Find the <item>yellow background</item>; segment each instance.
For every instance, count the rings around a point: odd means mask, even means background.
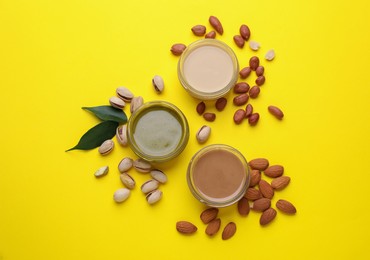
[[[190,1],[83,1],[79,0],[51,1],[0,0],[0,11],[1,164],[0,181],[0,259],[271,259],[369,259],[370,223],[369,193],[370,97],[369,73],[370,49],[370,3],[364,0],[344,1],[242,1],[230,0]],[[193,25],[203,24],[210,28],[207,18],[215,14],[223,23],[225,34],[217,38],[231,45],[236,52],[242,68],[253,53],[247,46],[242,51],[231,41],[242,23],[249,24],[252,34],[251,39],[260,42],[263,47],[257,53],[261,58],[268,49],[275,48],[277,58],[269,63],[262,59],[267,79],[259,97],[251,102],[262,118],[256,127],[250,127],[246,122],[237,126],[232,121],[233,111],[232,94],[225,112],[217,113],[209,143],[226,143],[239,149],[247,158],[266,157],[273,164],[282,164],[292,180],[286,190],[275,193],[273,204],[280,198],[288,199],[296,205],[298,212],[294,217],[281,214],[266,228],[259,225],[259,214],[252,212],[246,218],[239,216],[235,206],[219,210],[222,222],[235,221],[238,232],[229,241],[222,241],[221,232],[213,238],[206,237],[199,215],[205,207],[196,201],[189,192],[185,179],[187,164],[193,154],[202,147],[195,141],[195,132],[205,121],[195,113],[196,100],[187,95],[179,83],[176,74],[177,58],[168,51],[176,41],[188,44],[197,39],[189,30]],[[157,205],[149,206],[139,188],[135,189],[124,204],[115,204],[111,195],[121,186],[117,166],[121,158],[134,155],[128,148],[116,147],[112,154],[103,158],[96,150],[64,152],[76,144],[82,134],[99,121],[80,107],[106,104],[118,86],[126,86],[146,100],[162,99],[175,103],[188,117],[191,131],[188,146],[171,167],[163,167],[170,181],[161,187],[165,195]],[[198,232],[190,237],[178,234],[174,226],[177,220],[190,220],[198,226]],[[164,93],[157,95],[152,88],[151,79],[156,74],[162,75],[166,85]],[[282,107],[286,116],[281,123],[266,111],[270,103]],[[96,179],[93,174],[101,165],[110,165],[111,171],[104,178]],[[139,186],[150,177],[131,171]]]

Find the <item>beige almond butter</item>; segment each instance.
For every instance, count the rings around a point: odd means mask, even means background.
[[[261,179],[259,183],[259,189],[263,197],[270,199],[272,199],[274,195],[274,190],[268,182],[262,179]]]
[[[274,178],[276,178],[282,176],[284,172],[284,167],[280,165],[270,165],[265,171],[264,169],[264,174],[269,177]]]
[[[290,202],[286,200],[280,199],[276,202],[276,207],[283,212],[287,214],[295,214],[297,211],[294,205]]]
[[[234,105],[239,106],[245,105],[248,101],[249,99],[249,95],[246,93],[244,93],[234,97],[233,101]]]
[[[227,104],[227,99],[224,97],[220,97],[222,98],[217,99],[215,103],[215,106],[218,111],[223,111]]]
[[[109,140],[104,141],[98,149],[98,152],[102,155],[106,155],[110,153],[113,149],[114,148],[114,144],[113,140],[107,139]]]
[[[249,90],[249,94],[250,98],[254,98],[253,99],[257,98],[260,92],[260,87],[258,86],[254,86]]]
[[[235,43],[239,48],[243,48],[245,43],[245,42],[244,38],[240,35],[235,35],[234,34],[233,39]]]
[[[253,159],[248,163],[251,168],[254,169],[258,170],[263,171],[269,166],[269,161],[265,158],[257,158]]]
[[[246,82],[240,82],[236,83],[233,89],[234,93],[239,94],[247,93],[249,91],[250,87],[248,83]]]
[[[217,32],[221,35],[223,34],[223,27],[219,19],[215,16],[210,16],[209,18],[209,22],[211,25],[216,31]]]
[[[246,109],[246,114],[245,115],[247,119],[253,112],[253,106],[251,104],[247,104],[246,108],[245,111]]]
[[[217,217],[219,211],[218,208],[207,208],[201,213],[200,218],[203,223],[206,224],[213,220]]]
[[[267,198],[261,198],[259,199],[254,201],[252,207],[253,210],[255,211],[262,212],[266,210],[271,207],[271,200]]]
[[[252,126],[254,126],[258,123],[260,115],[259,117],[259,113],[252,113],[248,118],[248,123]]]
[[[238,207],[238,211],[241,216],[246,216],[248,215],[250,211],[250,207],[248,199],[244,197],[242,197],[238,202],[237,209]]]
[[[274,208],[270,208],[266,210],[262,213],[262,214],[260,218],[260,225],[264,226],[268,224],[273,220],[274,220],[277,214],[276,210]]]
[[[256,80],[255,79],[255,83],[258,85],[256,86],[262,86],[265,82],[265,76],[263,75],[259,76],[258,76]]]
[[[206,108],[206,106],[205,102],[201,101],[201,102],[197,104],[196,110],[199,115],[201,115],[205,112]]]
[[[206,27],[203,25],[196,25],[192,27],[191,30],[192,31],[194,35],[198,36],[202,36],[205,35],[206,31]]]
[[[245,79],[251,74],[252,69],[249,67],[246,67],[242,68],[239,72],[239,74],[240,78]]]
[[[213,31],[208,32],[205,36],[205,38],[215,39],[216,37],[216,32],[212,30]]]
[[[240,27],[239,32],[242,38],[246,41],[248,41],[248,38],[249,40],[251,34],[250,30],[248,26],[244,24],[243,23]]]
[[[250,182],[249,187],[253,187],[257,185],[261,179],[261,174],[259,170],[251,170],[250,175]]]
[[[173,54],[176,56],[180,56],[184,51],[186,49],[186,45],[181,43],[177,43],[173,45],[172,46],[170,50],[172,53]]]
[[[244,196],[246,198],[251,201],[252,201],[262,198],[262,194],[261,194],[260,190],[259,190],[255,188],[249,187],[251,188],[248,188]]]
[[[211,128],[209,126],[205,125],[204,125],[197,131],[196,136],[196,138],[199,143],[202,144],[206,142],[208,140],[211,133]]]
[[[203,118],[207,121],[211,122],[215,121],[216,117],[216,114],[214,113],[207,112],[203,114]]]
[[[233,222],[229,222],[225,227],[222,233],[222,238],[223,240],[227,240],[234,236],[234,235],[236,232],[236,224]]]
[[[176,227],[177,231],[183,234],[192,234],[196,232],[197,231],[197,227],[192,223],[188,221],[179,221],[176,223]]]
[[[290,182],[290,177],[288,176],[281,176],[272,180],[271,185],[273,189],[277,190],[281,190],[285,188]]]
[[[237,110],[236,110],[234,114],[233,119],[236,125],[237,124],[241,124],[242,122],[245,118],[246,111],[243,109],[239,109]]]
[[[278,119],[280,120],[283,119],[284,115],[284,114],[281,109],[275,106],[271,105],[269,106],[268,107],[268,111],[274,116]]]
[[[260,62],[258,57],[256,56],[252,56],[249,61],[249,66],[251,69],[251,70],[255,71],[259,65]]]
[[[221,219],[219,218],[215,219],[214,219],[208,223],[206,228],[205,233],[209,236],[214,236],[219,230],[221,226]]]

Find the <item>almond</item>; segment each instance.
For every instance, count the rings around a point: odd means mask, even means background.
[[[230,239],[233,235],[234,237],[234,235],[236,231],[236,224],[233,222],[229,222],[225,227],[222,234],[222,239],[225,240]]]
[[[240,109],[236,110],[234,114],[233,119],[236,124],[241,124],[244,119],[246,118],[245,113],[246,115],[246,111],[243,109]]]
[[[256,80],[255,79],[255,83],[258,85],[256,86],[261,86],[265,83],[265,79],[266,80],[264,75],[260,75],[262,76],[258,76]]]
[[[179,221],[176,223],[176,227],[177,231],[183,234],[191,234],[196,232],[197,231],[197,227],[193,224],[191,222],[185,221]]]
[[[253,187],[257,185],[261,179],[261,174],[259,170],[251,170],[250,177],[250,182],[249,187]]]
[[[262,194],[261,194],[260,190],[253,188],[248,188],[244,196],[246,198],[251,201],[252,201],[262,198]]]
[[[216,208],[209,208],[205,210],[201,213],[200,218],[204,224],[206,224],[213,220],[217,217],[218,211],[218,209]]]
[[[267,198],[261,198],[259,199],[254,201],[253,204],[252,209],[256,211],[262,212],[266,210],[271,207],[271,200]]]
[[[223,27],[221,23],[218,18],[214,16],[210,16],[209,19],[209,21],[212,27],[221,35],[223,34]]]
[[[208,223],[207,227],[205,231],[206,234],[210,236],[212,236],[216,234],[219,230],[221,225],[221,221],[220,218],[216,218],[218,219],[215,219]]]
[[[263,158],[257,158],[255,159],[254,159],[250,161],[249,160],[249,165],[252,169],[261,170],[259,171],[264,171],[269,165],[269,161],[267,159]]]
[[[238,201],[238,211],[241,216],[247,216],[249,214],[250,210],[249,202],[247,198],[243,197]]]
[[[249,95],[246,93],[244,93],[234,97],[233,100],[234,105],[239,106],[244,105],[248,102],[249,98]]]
[[[276,216],[277,213],[275,209],[271,208],[270,208],[266,210],[262,213],[262,214],[260,218],[260,225],[264,226],[265,225],[266,225],[272,221]]]
[[[272,179],[271,185],[273,189],[277,190],[281,190],[285,188],[290,182],[290,177],[286,176],[282,176],[277,178],[273,180]]]
[[[260,180],[259,185],[259,189],[263,197],[270,199],[272,199],[274,195],[274,190],[268,182],[264,180]]]
[[[272,178],[276,178],[282,176],[284,172],[284,167],[280,165],[271,165],[273,166],[269,166],[264,172],[265,175]]]
[[[287,214],[294,214],[296,213],[296,209],[294,205],[288,201],[287,200],[279,199],[276,204],[276,207],[283,212]]]

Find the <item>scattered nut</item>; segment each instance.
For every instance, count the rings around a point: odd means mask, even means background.
[[[206,27],[203,25],[195,25],[197,26],[193,26],[191,29],[194,35],[199,36],[203,36],[206,32]]]
[[[271,200],[267,198],[261,198],[254,201],[253,202],[252,209],[255,211],[263,212],[264,211],[271,207]]]
[[[117,127],[116,132],[116,138],[119,144],[123,146],[127,146],[128,143],[126,129],[127,131],[127,125],[125,124],[126,125],[121,125]]]
[[[297,211],[294,205],[290,202],[286,200],[280,199],[276,202],[276,207],[283,212],[287,214],[295,214]]]
[[[135,180],[127,173],[124,172],[120,174],[120,178],[122,183],[129,189],[133,189],[135,186]]]
[[[196,136],[197,141],[201,144],[205,143],[208,139],[210,135],[211,131],[211,128],[209,126],[205,125],[204,125],[197,131]]]
[[[246,79],[251,73],[252,69],[249,67],[245,67],[241,70],[240,70],[239,74],[242,79]]]
[[[118,168],[121,173],[129,171],[133,166],[133,161],[132,159],[128,157],[124,157],[120,162],[118,165]]]
[[[251,170],[250,177],[250,182],[249,187],[253,187],[257,185],[261,179],[261,172],[258,170]]]
[[[257,98],[260,92],[260,87],[258,86],[254,86],[250,89],[249,94],[250,98]]]
[[[239,48],[243,48],[245,43],[245,41],[243,37],[239,35],[235,35],[233,38],[233,39],[235,43]]]
[[[209,19],[209,21],[212,27],[221,35],[223,34],[223,27],[221,23],[218,18],[214,16],[210,16]]]
[[[94,173],[95,177],[101,177],[106,175],[109,171],[109,167],[107,166],[103,166],[101,167]]]
[[[215,105],[216,109],[219,111],[225,110],[223,109],[225,108],[227,103],[227,99],[224,97],[220,97],[222,98],[217,99]]]
[[[125,103],[121,98],[114,96],[115,97],[111,97],[109,100],[110,105],[115,108],[119,109],[123,109],[125,107]]]
[[[281,165],[272,165],[268,167],[264,172],[265,175],[271,178],[276,178],[282,176],[284,172],[284,167]]]
[[[124,201],[129,197],[131,192],[130,191],[129,189],[125,188],[121,188],[119,189],[114,193],[113,198],[115,202],[120,203]]]
[[[233,101],[234,105],[239,106],[245,105],[248,101],[249,99],[249,95],[246,93],[244,93],[234,97]]]
[[[244,109],[239,109],[235,111],[233,119],[236,124],[240,124],[245,118],[245,115],[246,113]]]
[[[259,50],[260,46],[260,43],[259,43],[255,41],[252,41],[252,39],[249,43],[250,50],[251,48],[254,52],[255,51]]]
[[[261,179],[259,183],[259,189],[263,197],[270,199],[272,199],[274,195],[274,190],[271,186],[267,181]]]
[[[258,66],[256,69],[256,73],[257,77],[260,76],[262,76],[264,73],[264,67],[262,66]]]
[[[209,112],[205,113],[204,112],[203,116],[205,120],[211,122],[215,121],[216,117],[216,114],[212,113],[207,113]]]
[[[206,104],[202,101],[199,103],[198,104],[196,108],[197,113],[200,115],[201,115],[205,112],[206,106]]]
[[[123,100],[123,101],[127,102],[131,102],[131,101],[134,96],[134,95],[128,88],[124,87],[118,87],[116,90],[116,92],[117,96]]]
[[[162,77],[158,75],[155,75],[152,80],[152,83],[154,88],[157,93],[159,93],[159,94],[163,92],[164,88],[164,82]]]
[[[284,114],[281,109],[275,106],[270,105],[269,107],[268,105],[268,111],[278,119],[280,120],[283,119],[284,115]]]
[[[159,201],[162,197],[163,193],[162,191],[157,189],[157,190],[152,191],[150,192],[146,195],[146,199],[148,203],[149,204],[153,204]]]
[[[238,202],[238,206],[237,204],[239,214],[242,216],[246,216],[248,215],[250,211],[250,207],[248,199],[244,197],[242,197]]]
[[[276,178],[271,181],[271,187],[276,190],[281,190],[285,188],[290,182],[290,177],[286,176],[281,176]]]
[[[130,110],[131,114],[135,112],[138,108],[142,106],[144,102],[143,97],[139,96],[134,97],[131,101],[130,108]]]
[[[249,41],[247,40],[249,39],[251,34],[250,30],[248,26],[244,24],[243,23],[240,27],[239,31],[242,38],[244,38],[245,41]]]
[[[258,85],[256,86],[262,86],[265,82],[265,76],[263,75],[259,76],[258,76],[256,80],[255,79],[255,83]]]
[[[268,51],[265,56],[265,59],[269,61],[273,60],[275,57],[275,51],[272,49]]]
[[[250,87],[248,83],[246,82],[240,82],[236,84],[235,83],[234,89],[233,87],[234,93],[239,94],[247,93],[249,91]]]
[[[159,186],[159,182],[156,180],[154,179],[150,179],[152,180],[149,180],[142,184],[141,189],[141,191],[145,194],[146,194],[157,189]]]
[[[213,39],[216,38],[216,32],[215,31],[212,31],[208,32],[205,36],[205,38],[209,38]]]
[[[113,150],[114,146],[114,142],[112,140],[108,139],[109,140],[104,141],[101,145],[98,150],[101,155],[106,155],[108,154]]]
[[[172,45],[171,49],[170,50],[172,53],[173,54],[176,56],[180,56],[186,48],[186,45],[179,43]]]
[[[163,184],[167,182],[167,178],[166,174],[163,171],[156,169],[150,171],[150,174],[152,178],[158,181],[158,182]]]
[[[256,56],[252,56],[249,61],[249,65],[252,71],[253,70],[255,71],[259,65],[259,58]]]
[[[259,119],[259,113],[252,113],[248,118],[248,123],[252,126],[256,125],[258,123]]]
[[[250,161],[249,161],[248,165],[253,169],[254,169],[258,170],[263,171],[268,168],[269,164],[269,161],[267,159],[263,158],[256,158]]]
[[[135,160],[134,159],[133,164],[134,168],[138,171],[143,173],[147,173],[151,171],[152,167],[152,165],[148,162],[140,158]]]
[[[219,211],[218,208],[215,208],[211,207],[213,208],[208,208],[202,211],[200,218],[204,224],[207,224],[213,220],[216,219],[217,216]]]
[[[261,194],[260,190],[259,190],[255,188],[248,188],[244,196],[246,198],[251,201],[252,201],[262,198],[262,194]]]

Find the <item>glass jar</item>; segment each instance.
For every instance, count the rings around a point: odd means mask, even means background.
[[[225,207],[233,204],[240,200],[244,195],[249,185],[250,180],[250,176],[248,164],[244,156],[236,149],[230,146],[222,144],[212,144],[201,149],[193,156],[188,166],[187,175],[187,180],[190,191],[196,199],[210,207]]]
[[[130,147],[136,155],[145,160],[152,163],[159,163],[168,161],[178,156],[184,149],[188,143],[189,135],[189,126],[186,118],[179,108],[169,102],[163,101],[153,101],[151,102],[146,102],[132,114],[127,124],[127,135],[128,143]]]
[[[190,95],[201,100],[214,100],[226,95],[235,84],[237,82],[239,74],[239,66],[237,58],[232,49],[226,44],[221,41],[214,39],[203,39],[192,43],[185,49],[180,58],[178,64],[178,76],[179,80],[182,85]]]

